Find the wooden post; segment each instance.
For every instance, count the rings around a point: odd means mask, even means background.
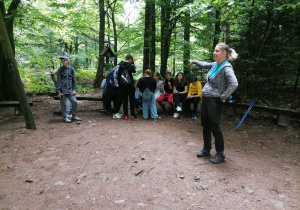
[[[11,85],[16,89],[17,96],[19,100],[22,113],[24,117],[27,129],[36,129],[36,127],[34,119],[27,99],[18,69],[15,58],[7,32],[1,10],[0,12],[0,42],[2,46],[3,52],[8,65],[9,72],[15,84]]]

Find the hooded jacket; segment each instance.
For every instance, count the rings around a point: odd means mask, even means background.
[[[126,69],[127,69],[128,72],[131,80],[132,81],[132,85],[134,85],[133,73],[136,73],[136,68],[134,64],[135,63],[130,63],[122,61],[121,61],[119,65],[118,75],[117,76],[117,80],[120,81],[121,75],[123,70]]]
[[[204,86],[202,90],[202,95],[206,97],[220,97],[221,101],[226,99],[236,90],[238,86],[238,82],[234,73],[232,65],[229,63],[225,64],[219,71],[212,79],[208,80],[208,76],[213,67],[218,63],[216,62],[211,62],[213,63],[198,61],[194,61],[193,59],[193,63],[201,67],[206,69],[210,69],[210,70],[207,75],[207,82]]]
[[[60,67],[57,74],[57,83],[56,90],[57,94],[71,94],[74,92],[76,92],[76,86],[77,86],[76,82],[76,78],[74,70],[71,66],[66,67],[64,66]]]

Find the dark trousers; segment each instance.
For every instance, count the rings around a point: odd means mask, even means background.
[[[135,106],[135,89],[133,85],[131,85],[127,87],[121,87],[122,99],[124,112],[124,116],[128,116],[128,96],[130,101],[130,106],[131,116],[135,116],[134,110]]]
[[[175,104],[175,112],[178,112],[176,110],[177,106],[180,106],[180,102],[182,102],[186,99],[187,95],[188,94],[176,94],[178,95],[173,95],[173,99]]]
[[[203,129],[203,134],[204,144],[203,148],[208,151],[210,151],[212,147],[211,144],[211,134],[212,132],[215,139],[215,148],[217,152],[223,154],[224,150],[224,141],[222,132],[220,126],[220,124],[222,109],[223,104],[219,97],[204,97],[202,98],[201,111],[201,122]]]
[[[121,91],[119,87],[114,87],[111,89],[107,89],[105,100],[105,108],[110,111],[111,111],[111,103],[113,100],[114,104],[114,109],[112,109],[113,114],[114,113],[118,113],[122,104],[122,95]]]
[[[190,105],[192,102],[193,106],[193,110],[192,114],[195,115],[196,115],[197,111],[197,107],[199,103],[201,98],[199,97],[194,97],[196,98],[187,99],[187,98],[182,102],[184,105],[184,107],[187,107],[187,111],[190,113]]]

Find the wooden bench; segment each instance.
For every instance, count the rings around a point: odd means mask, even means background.
[[[300,117],[300,110],[286,109],[275,107],[266,106],[258,105],[255,104],[252,108],[251,110],[265,111],[267,112],[276,114],[278,119],[278,125],[286,127],[290,125],[290,118],[293,117],[299,119]],[[240,108],[244,110],[246,112],[248,109],[250,105],[251,104],[243,103],[234,103],[230,104],[226,104],[226,114],[229,115],[235,115],[236,109],[236,108]]]
[[[100,96],[76,96],[77,101],[78,100],[82,100],[95,101],[103,101],[103,98]],[[56,96],[54,96],[55,101],[56,100],[61,100]]]
[[[20,104],[19,101],[0,101],[0,107],[14,107],[14,114],[17,115],[21,115],[22,113],[20,108]],[[32,106],[33,104],[33,102],[32,101],[28,101],[29,105]]]

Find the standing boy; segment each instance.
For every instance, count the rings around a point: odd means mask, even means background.
[[[69,123],[70,123],[75,120],[80,121],[82,120],[80,118],[76,116],[77,106],[77,101],[75,96],[76,94],[76,88],[77,84],[76,83],[76,79],[74,69],[70,66],[69,65],[69,60],[67,56],[62,56],[60,58],[63,65],[58,71],[57,76],[57,88],[56,86],[57,95],[60,99],[62,115],[64,119],[64,122]],[[67,114],[66,105],[67,98],[69,99],[72,105],[72,116],[71,120],[67,118]]]

